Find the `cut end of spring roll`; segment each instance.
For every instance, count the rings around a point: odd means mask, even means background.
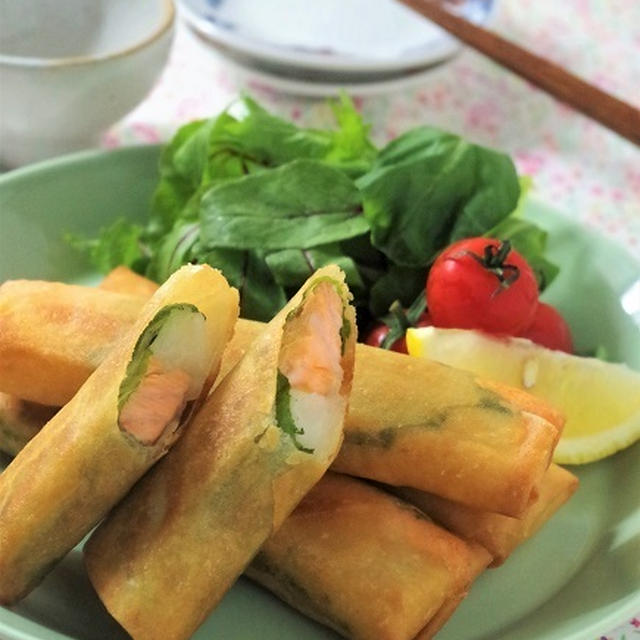
[[[474,541],[486,548],[493,557],[492,567],[500,566],[518,546],[537,532],[575,492],[578,486],[578,478],[562,467],[552,463],[538,486],[538,496],[519,518],[515,518],[488,511],[479,510],[430,494],[406,487],[400,488],[395,491],[401,497],[419,508],[447,529],[465,539]]]
[[[484,388],[495,392],[502,397],[509,401],[523,411],[542,417],[557,429],[557,441],[560,437],[565,423],[565,417],[560,411],[553,407],[544,400],[525,391],[493,380],[481,378],[476,378],[477,383]]]
[[[155,444],[167,429],[175,430],[182,419],[182,415],[187,403],[198,398],[209,372],[211,347],[208,343],[205,316],[192,304],[173,304],[161,309],[141,335],[136,344],[124,378],[120,385],[118,399],[118,424],[121,430],[143,444]],[[184,336],[189,336],[190,340],[185,343]]]
[[[277,532],[265,543],[247,571],[247,575],[305,614],[334,629],[345,637],[360,640],[412,640],[452,599],[461,600],[471,583],[490,560],[488,553],[478,545],[467,543],[430,522],[421,512],[394,497],[359,480],[328,472],[309,493]]]
[[[346,399],[341,392],[344,375],[342,357],[344,346],[343,329],[344,321],[344,303],[336,288],[335,282],[321,281],[314,285],[299,308],[290,313],[284,326],[281,350],[279,355],[276,400],[276,422],[292,439],[300,451],[313,452],[324,462],[334,455],[341,439],[341,431],[329,428],[333,424],[342,421],[346,406]]]
[[[160,638],[174,640],[189,638],[247,565],[256,552],[327,469],[339,449],[352,375],[355,339],[355,318],[342,272],[332,267],[319,271],[253,341],[242,359],[214,389],[177,445],[136,486],[96,530],[85,547],[85,563],[92,583],[109,612],[137,640]]]
[[[39,582],[49,569],[91,530],[154,462],[164,455],[179,435],[188,416],[187,404],[197,405],[210,388],[237,316],[238,296],[219,272],[207,267],[188,266],[177,271],[151,298],[130,330],[121,338],[69,403],[62,408],[20,452],[0,476],[0,603],[11,603],[23,596]],[[162,394],[165,405],[160,411],[150,400],[149,386],[154,387],[155,397]],[[149,384],[149,378],[158,376],[163,380],[159,394],[156,382]]]

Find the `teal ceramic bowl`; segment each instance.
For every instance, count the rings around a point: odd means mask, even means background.
[[[574,469],[582,482],[576,495],[533,539],[523,544],[503,566],[483,574],[438,638],[442,640],[593,640],[640,611],[640,443],[604,461]],[[97,281],[97,273],[63,240],[66,231],[91,235],[118,215],[143,220],[157,177],[158,147],[141,147],[115,151],[80,154],[22,169],[0,178],[0,281],[11,278],[36,278],[88,283]],[[640,265],[630,256],[625,258],[616,246],[539,203],[531,202],[525,214],[550,231],[549,256],[561,265],[561,274],[544,295],[564,312],[573,330],[578,350],[603,344],[611,356],[640,371],[640,328],[623,305],[623,297],[640,278]],[[11,640],[111,640],[127,637],[102,608],[83,571],[80,547],[71,552],[30,596],[13,608],[0,608],[0,638]],[[240,580],[194,637],[201,640],[214,637],[229,640],[316,640],[338,638],[334,633],[306,619],[245,579]]]

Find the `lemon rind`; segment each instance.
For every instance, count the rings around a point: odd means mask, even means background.
[[[640,414],[636,414],[624,422],[599,433],[586,436],[567,437],[563,436],[560,440],[554,452],[553,461],[560,464],[584,464],[603,459],[631,446],[640,440]]]
[[[581,465],[601,460],[631,446],[640,440],[640,412],[633,414],[622,423],[611,427],[605,427],[600,431],[592,434],[581,436],[569,436],[565,433],[560,440],[553,456],[554,462],[561,464]],[[409,354],[415,357],[429,358],[427,340],[426,336],[435,332],[433,326],[424,328],[412,328],[407,331],[406,340]],[[511,338],[512,343],[521,358],[530,350],[544,349],[523,338]],[[615,369],[624,368],[628,371],[636,372],[616,363],[606,363],[594,358],[584,358],[584,365],[588,368],[603,371],[608,366]],[[556,353],[554,357],[560,356],[561,363],[566,358],[570,361],[572,355]],[[484,340],[491,338],[480,335],[477,339]],[[504,345],[499,345],[501,349],[508,348]]]

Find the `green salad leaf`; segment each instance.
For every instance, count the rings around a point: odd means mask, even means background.
[[[297,160],[270,171],[247,176],[215,186],[203,196],[200,209],[200,236],[202,244],[207,247],[274,250],[285,249],[307,249],[364,234],[369,230],[367,222],[361,214],[361,200],[360,193],[352,180],[339,170],[316,161]]]
[[[163,236],[160,236],[155,246],[155,250],[146,270],[147,275],[156,281],[163,282],[176,270],[182,265],[199,260],[199,226],[197,222],[185,220],[178,220],[172,229]]]
[[[152,214],[148,231],[150,235],[161,235],[168,232],[174,224],[176,211],[182,211],[198,191],[205,168],[208,152],[208,136],[210,132],[210,121],[200,121],[190,123],[180,128],[173,138],[164,148],[159,161],[160,180],[153,197],[152,206]]]
[[[198,253],[199,262],[214,265],[222,271],[230,284],[238,289],[241,307],[245,318],[267,322],[286,304],[288,297],[284,287],[275,280],[271,271],[266,264],[264,252],[256,250],[215,249]]]
[[[268,321],[286,304],[288,297],[283,287],[276,283],[271,272],[266,263],[264,253],[257,251],[247,251],[244,274],[241,282],[231,281],[239,289],[241,306],[247,318],[264,321]]]
[[[424,290],[426,278],[426,269],[406,267],[392,263],[385,272],[375,283],[371,288],[370,295],[370,308],[373,315],[380,318],[386,315],[393,303],[397,300],[405,307],[410,306],[417,296]]]
[[[74,245],[86,251],[95,265],[103,272],[122,264],[161,282],[184,263],[208,263],[220,269],[240,293],[242,317],[268,321],[315,269],[333,262],[345,271],[357,310],[359,327],[386,316],[393,302],[406,308],[423,293],[428,270],[437,253],[461,237],[488,235],[510,240],[535,269],[542,290],[555,276],[558,269],[545,258],[546,233],[519,215],[530,183],[519,177],[509,156],[465,140],[456,135],[430,127],[413,128],[378,151],[369,138],[369,129],[349,98],[344,95],[333,106],[337,127],[325,130],[303,128],[270,113],[247,95],[237,100],[217,117],[193,122],[181,127],[162,152],[159,164],[159,180],[145,227],[118,220],[92,240],[73,239]]]
[[[121,217],[115,220],[112,225],[102,230],[98,237],[89,239],[72,234],[67,234],[66,239],[73,247],[87,254],[93,265],[103,273],[119,265],[124,265],[135,268],[146,263],[146,258],[141,240],[144,228]]]
[[[345,97],[333,108],[339,127],[332,131],[299,128],[292,123],[271,114],[246,95],[234,102],[216,118],[190,123],[181,128],[164,150],[160,164],[161,179],[153,200],[153,216],[158,227],[166,230],[192,198],[217,182],[271,168],[299,159],[314,159],[336,167],[351,176],[360,175],[368,170],[376,155],[376,150],[368,137],[368,130],[350,100]]]
[[[426,267],[440,249],[460,238],[481,235],[515,209],[518,200],[519,188],[517,173],[511,159],[506,155],[471,143],[458,136],[428,127],[422,127],[410,131],[391,142],[380,153],[372,170],[357,181],[363,193],[364,214],[371,226],[371,242],[396,264],[408,267]]]
[[[352,290],[359,291],[364,290],[365,286],[355,261],[350,257],[344,254],[339,244],[335,243],[321,246],[311,249],[302,250],[298,249],[286,249],[268,254],[265,259],[276,282],[283,287],[290,288],[296,287],[298,283],[303,282],[319,268],[332,264],[339,266],[345,273],[347,283]]]
[[[352,102],[345,95],[334,107],[338,128],[334,130],[303,129],[270,113],[249,97],[245,96],[233,103],[220,117],[211,142],[211,149],[226,148],[251,159],[265,167],[272,167],[302,158],[319,160],[341,169],[350,175],[359,175],[367,171],[376,155],[376,150],[368,137],[369,126],[364,125]]]

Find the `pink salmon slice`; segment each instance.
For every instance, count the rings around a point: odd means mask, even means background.
[[[186,403],[186,394],[192,378],[182,369],[165,370],[157,358],[151,357],[146,373],[138,386],[121,409],[119,420],[120,427],[143,444],[147,445],[154,444],[160,437],[167,426],[180,415]]]
[[[343,303],[333,285],[327,282],[320,282],[308,295],[299,314],[290,320],[285,330],[286,337],[280,357],[279,369],[287,378],[292,388],[311,393],[317,393],[325,396],[338,392],[342,381],[341,357],[342,345],[340,333],[343,321]]]

